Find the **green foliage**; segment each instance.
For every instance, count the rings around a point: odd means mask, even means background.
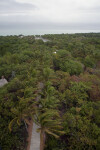
[[[58,58],[59,58],[63,60],[67,60],[67,59],[71,58],[71,53],[69,51],[65,50],[60,50],[57,52]]]
[[[43,75],[46,81],[48,80],[53,73],[53,70],[49,68],[44,68],[43,71]]]
[[[62,64],[61,62],[60,66],[61,70],[67,72],[71,75],[75,75],[74,74],[78,75],[83,72],[83,67],[81,63],[76,61],[70,60],[65,62]]]
[[[91,68],[95,66],[95,59],[94,59],[87,55],[85,58],[84,63],[86,67],[91,67]]]
[[[4,75],[8,82],[5,86],[0,88],[0,145],[3,150],[26,150],[27,146],[27,140],[28,134],[26,128],[30,123],[31,118],[41,127],[37,130],[43,135],[45,133],[46,137],[45,146],[45,150],[100,150],[100,70],[100,63],[99,59],[100,55],[100,33],[92,33],[88,34],[84,33],[85,34],[67,34],[43,35],[42,37],[47,39],[50,41],[44,42],[41,39],[36,41],[34,36],[23,36],[21,39],[21,36],[0,36],[0,77]],[[14,71],[14,76],[12,75]],[[41,135],[41,140],[43,137]]]

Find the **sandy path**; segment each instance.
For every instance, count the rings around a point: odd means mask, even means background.
[[[30,146],[30,150],[40,150],[40,133],[37,132],[37,129],[38,127],[34,122],[33,126],[34,126],[32,130],[32,133]]]

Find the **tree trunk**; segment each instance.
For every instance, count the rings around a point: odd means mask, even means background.
[[[40,150],[44,150],[45,142],[45,135],[44,131],[41,131],[40,136]]]

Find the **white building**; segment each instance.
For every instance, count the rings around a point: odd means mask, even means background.
[[[9,82],[7,81],[3,76],[1,80],[0,78],[0,87],[2,87]]]

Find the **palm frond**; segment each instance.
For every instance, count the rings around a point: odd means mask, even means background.
[[[65,132],[63,131],[52,129],[49,130],[60,134],[65,134]]]
[[[55,138],[59,138],[59,136],[52,132],[47,129],[44,131],[49,134],[54,136]]]
[[[12,120],[10,121],[12,122],[10,122],[8,127],[11,133],[12,129],[12,126],[14,122],[19,118],[17,117],[16,117]]]
[[[20,127],[21,122],[20,119],[17,119],[17,123]]]

